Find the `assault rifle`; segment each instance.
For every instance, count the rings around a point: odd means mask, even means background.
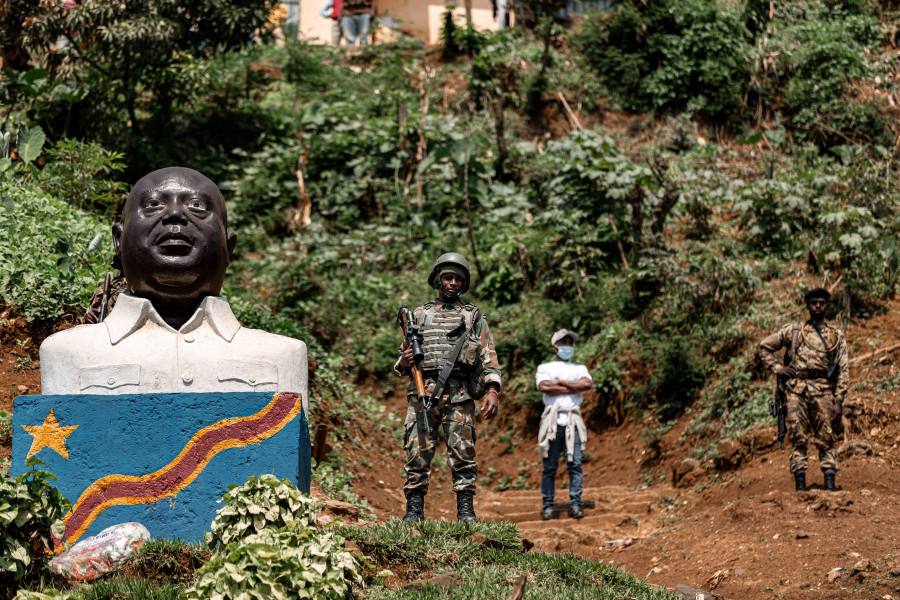
[[[107,315],[109,302],[111,281],[111,276],[109,272],[106,272],[103,285],[98,323],[103,322]]]
[[[778,375],[776,391],[774,398],[769,404],[769,412],[771,416],[776,417],[778,430],[777,440],[781,443],[782,453],[784,450],[784,441],[787,430],[786,425],[787,411],[785,386],[786,378]]]
[[[846,355],[846,349],[844,349],[835,359],[834,361],[830,363],[826,373],[826,377],[831,383],[834,388],[837,383],[837,376],[839,373],[838,369],[840,365],[840,360],[845,353]]]
[[[399,310],[397,319],[404,339],[402,349],[412,347],[413,363],[409,366],[410,378],[415,385],[416,397],[416,415],[418,438],[420,449],[424,449],[427,444],[422,438],[422,432],[425,431],[429,440],[434,438],[433,432],[429,422],[427,412],[430,408],[431,402],[425,391],[424,382],[420,366],[424,358],[424,352],[421,345],[422,341],[422,334],[410,309],[404,305]]]

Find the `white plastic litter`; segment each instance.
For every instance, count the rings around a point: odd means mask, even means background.
[[[151,537],[149,531],[141,523],[129,522],[112,526],[105,529],[95,536],[79,541],[66,552],[61,553],[50,561],[50,566],[54,571],[67,578],[84,581],[90,581],[112,570],[124,559],[129,556],[146,541]]]

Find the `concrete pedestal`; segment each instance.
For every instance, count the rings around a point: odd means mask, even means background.
[[[31,455],[43,461],[59,479],[57,487],[74,506],[66,521],[66,537],[70,543],[117,523],[136,521],[146,526],[154,537],[177,538],[188,541],[201,540],[221,504],[216,503],[232,484],[242,484],[249,476],[267,473],[292,480],[302,491],[309,493],[311,472],[310,445],[307,419],[299,393],[233,392],[225,393],[180,393],[164,394],[20,396],[14,402],[11,476],[27,471],[26,461]]]

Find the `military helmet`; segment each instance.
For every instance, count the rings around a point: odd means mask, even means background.
[[[436,289],[439,285],[438,280],[442,267],[449,266],[457,267],[463,271],[465,281],[460,291],[460,295],[468,292],[471,277],[470,272],[469,263],[461,254],[454,252],[450,252],[441,255],[435,263],[428,277],[428,285]]]

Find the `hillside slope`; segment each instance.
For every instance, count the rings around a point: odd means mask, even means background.
[[[783,454],[775,441],[775,426],[753,428],[736,439],[721,439],[716,455],[703,461],[682,463],[696,451],[685,434],[691,414],[679,420],[656,447],[640,439],[644,424],[629,422],[590,433],[584,466],[586,511],[583,521],[568,519],[563,506],[568,502],[566,473],[562,464],[557,479],[557,520],[540,521],[540,459],[527,415],[517,413],[515,436],[500,441],[484,422],[479,426],[478,457],[481,484],[475,502],[481,519],[514,521],[539,550],[572,553],[614,563],[654,583],[672,587],[679,583],[716,591],[727,598],[844,598],[850,595],[896,594],[900,583],[900,551],[886,527],[900,508],[900,410],[895,401],[900,375],[889,351],[851,366],[851,405],[855,416],[845,418],[847,430],[841,453],[837,494],[821,492],[822,478],[813,457],[809,474],[811,491],[797,495],[787,466],[789,447]],[[402,457],[398,440],[386,431],[365,430],[355,440],[340,444],[356,477],[353,487],[381,519],[403,516]],[[895,300],[885,314],[845,325],[849,345],[861,348],[890,348],[900,343],[897,325],[900,300]],[[431,519],[455,520],[455,501],[441,449],[435,459],[432,486],[426,500],[426,513]],[[403,387],[398,385],[386,399],[386,411],[402,417],[406,409]],[[515,405],[507,397],[498,419],[502,420]],[[597,400],[586,398],[587,410]],[[356,422],[365,428],[365,417]]]

